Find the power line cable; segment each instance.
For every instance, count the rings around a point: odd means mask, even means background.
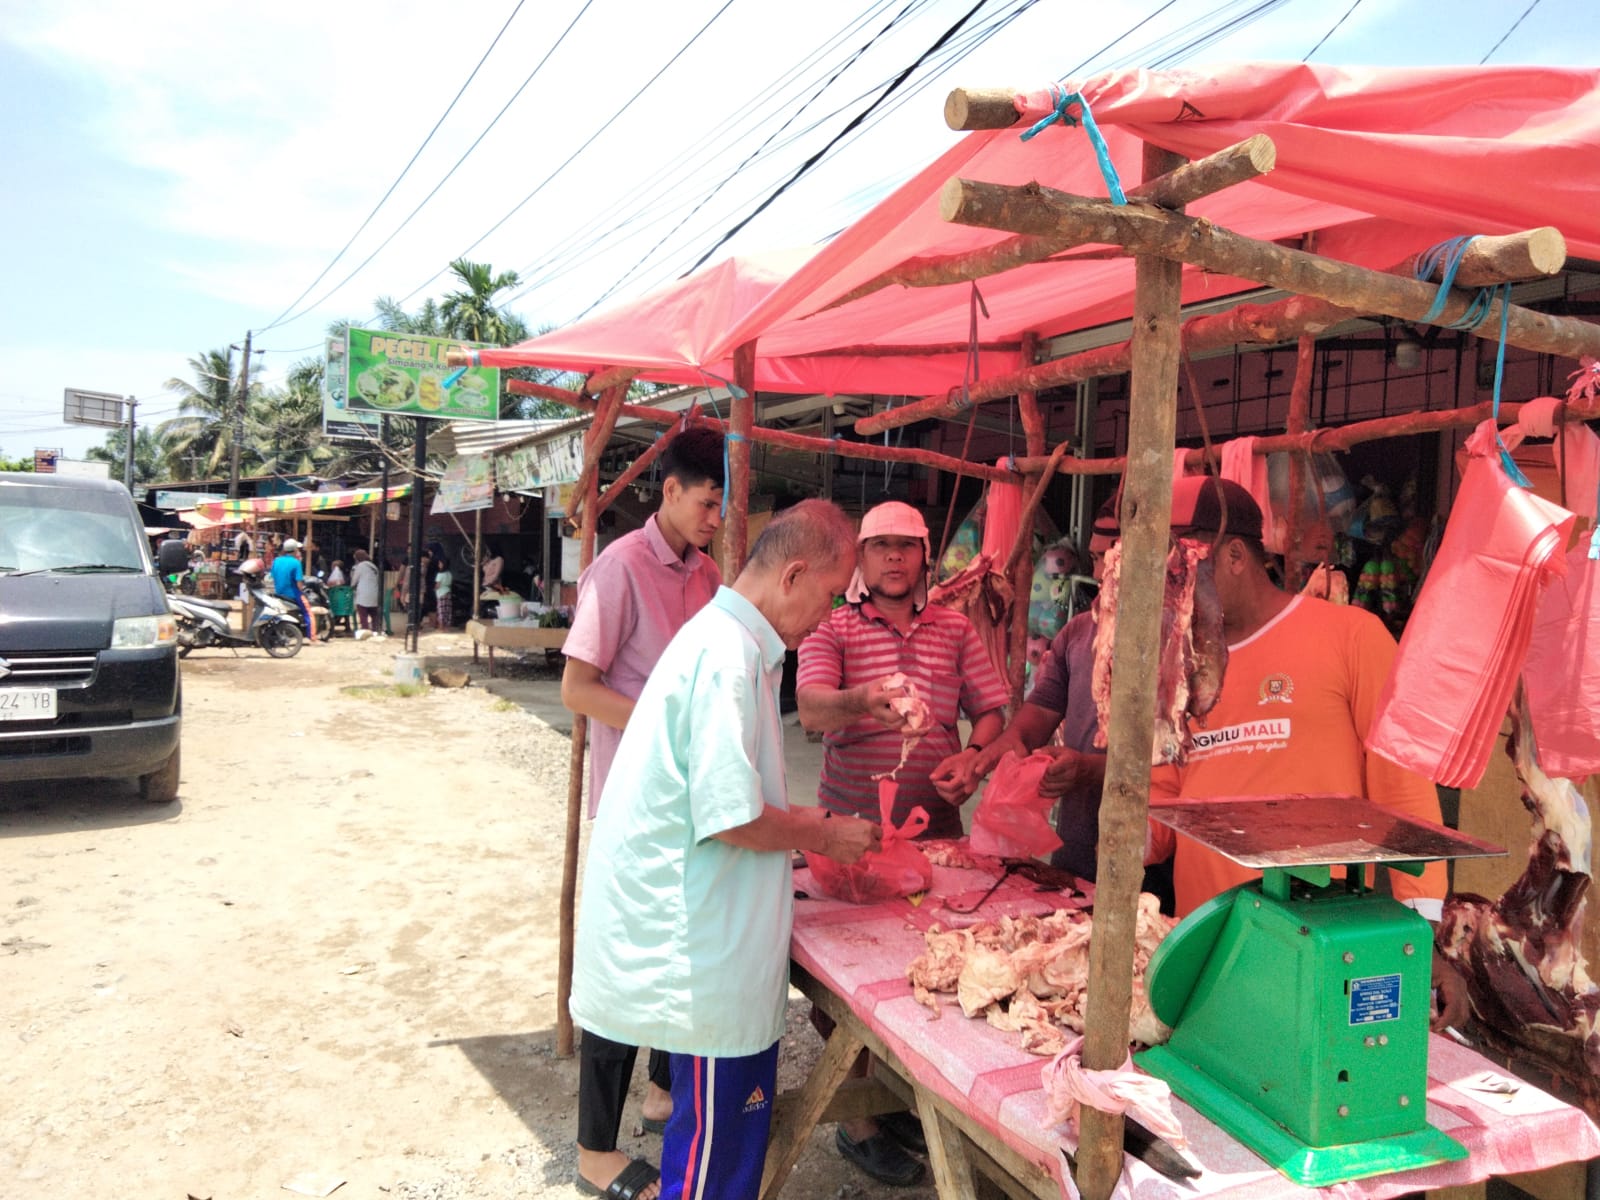
[[[1516,30],[1538,5],[1541,0],[1533,0],[1512,25],[1479,61],[1479,65],[1485,65],[1488,60],[1505,42]]]
[[[1307,53],[1302,60],[1303,63],[1308,61],[1357,8],[1362,0],[1354,0],[1350,7],[1318,42]]]
[[[820,150],[809,157],[794,173],[751,212],[723,234],[689,269],[690,274],[702,265],[723,245],[736,235],[825,157],[828,152],[857,127],[897,90],[902,83],[932,54],[958,33],[965,25],[989,0],[979,1],[948,29],[933,45],[902,71],[878,97]]]
[[[349,274],[319,299],[296,313],[293,320],[318,307],[345,286],[397,237],[433,198],[470,156],[538,74],[592,5],[593,0],[585,0],[583,7],[495,116],[440,180],[390,234]],[[436,272],[429,282],[440,273]]]
[[[336,255],[298,296],[269,324],[260,333],[275,328],[326,276],[345,254],[387,201],[415,163],[461,98],[520,11],[526,0],[518,0],[516,6],[435,124],[377,203]]]
[[[1062,78],[1072,78],[1106,54],[1119,43],[1129,37],[1162,13],[1171,8],[1178,0],[1168,0],[1147,16],[1065,73]]]
[[[642,86],[552,172],[510,210],[455,257],[452,261],[463,258],[501,227],[547,185],[563,171],[636,102],[669,69],[673,66],[726,11],[735,1],[726,0],[715,14]],[[437,271],[430,278],[400,299],[402,304],[431,283],[443,272]]]

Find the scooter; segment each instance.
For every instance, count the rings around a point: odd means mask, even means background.
[[[265,566],[259,558],[240,564],[238,571],[245,583],[255,614],[244,633],[234,630],[229,623],[230,606],[225,602],[208,600],[184,594],[181,590],[183,572],[178,572],[176,582],[169,577],[168,603],[176,619],[180,657],[185,657],[195,648],[224,646],[235,649],[240,646],[258,646],[274,658],[289,658],[298,653],[305,640],[298,609],[262,588]]]

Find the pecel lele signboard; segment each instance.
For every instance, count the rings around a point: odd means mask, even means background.
[[[432,419],[494,421],[498,418],[500,387],[499,370],[492,368],[450,368],[445,357],[452,350],[480,348],[484,345],[454,339],[351,328],[348,332],[346,400],[347,411],[398,414]]]

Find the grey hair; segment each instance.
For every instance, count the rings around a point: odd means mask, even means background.
[[[750,551],[745,570],[771,571],[781,569],[786,563],[799,560],[815,565],[836,566],[847,558],[853,561],[857,551],[854,524],[838,505],[821,499],[805,499],[775,515],[762,531]]]

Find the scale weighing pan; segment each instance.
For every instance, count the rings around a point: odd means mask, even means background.
[[[1396,814],[1356,796],[1285,795],[1152,804],[1150,817],[1263,876],[1204,902],[1169,934],[1151,959],[1145,982],[1153,1011],[1174,1032],[1168,1044],[1140,1053],[1140,1066],[1171,1083],[1180,1096],[1296,1182],[1312,1187],[1464,1157],[1465,1149],[1425,1123],[1426,1070],[1431,1004],[1431,929],[1417,913],[1364,885],[1365,866],[1372,863],[1418,875],[1429,860],[1498,855],[1504,850],[1436,824]],[[1333,867],[1349,868],[1345,879],[1333,879]]]

